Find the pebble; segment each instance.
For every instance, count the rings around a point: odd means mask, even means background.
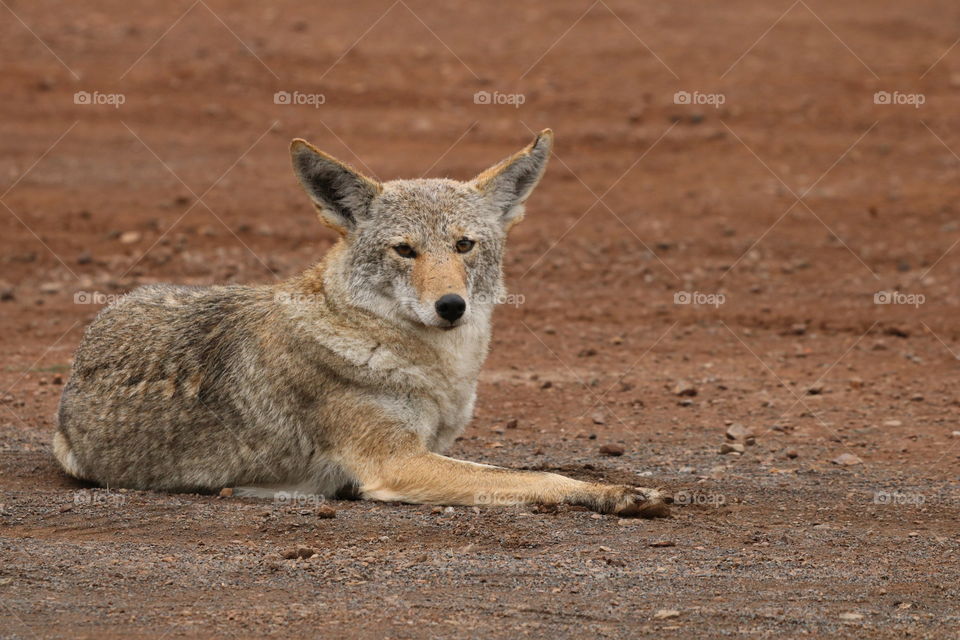
[[[317,553],[311,548],[303,545],[291,548],[285,550],[281,553],[281,557],[285,559],[308,559]]]
[[[591,419],[594,424],[601,425],[605,424],[605,418],[602,413],[597,412],[597,413],[592,414]]]
[[[602,445],[599,449],[599,453],[603,455],[610,456],[620,456],[625,453],[625,449],[622,445],[611,443]]]
[[[883,426],[888,427],[899,427],[903,425],[902,421],[898,420],[888,420],[883,423]]]
[[[862,464],[863,460],[854,454],[848,453],[844,453],[831,460],[832,463],[843,466],[852,466]]]
[[[62,284],[55,282],[48,282],[40,285],[40,291],[45,294],[50,295],[58,293],[62,288]]]
[[[673,393],[678,396],[684,397],[682,396],[692,397],[698,395],[698,390],[696,386],[686,381],[681,380],[677,382],[673,389]]]
[[[731,440],[742,440],[754,436],[752,428],[743,425],[739,423],[735,423],[728,426],[725,433],[727,438]]]
[[[226,498],[232,497],[234,494],[234,489],[229,487],[225,487],[220,490],[219,495]]]
[[[795,449],[791,449],[786,452],[786,457],[792,459],[796,459],[799,455],[799,454]]]
[[[505,425],[505,428],[510,429],[516,429],[518,426],[518,420],[514,418],[507,421]]]
[[[314,513],[318,518],[324,519],[328,519],[336,517],[336,511],[333,507],[324,504],[317,507]]]
[[[839,615],[840,620],[847,621],[858,621],[864,618],[863,614],[858,613],[854,612],[844,612]]]
[[[141,233],[137,231],[128,231],[123,233],[119,237],[119,241],[123,244],[134,244],[140,241],[142,237]]]
[[[916,402],[921,402],[925,399],[923,395],[919,393],[918,393],[911,395],[910,400]]]
[[[728,443],[723,443],[719,450],[720,454],[740,453],[741,454],[745,452],[745,445],[737,443],[732,444]]]
[[[807,395],[819,395],[823,393],[824,389],[824,385],[820,384],[815,384],[807,388]]]
[[[648,544],[649,547],[661,548],[672,547],[676,546],[674,541],[668,540],[656,540],[658,541],[653,541]]]
[[[654,613],[653,618],[658,620],[678,618],[680,616],[680,612],[678,610],[668,609],[661,609]]]

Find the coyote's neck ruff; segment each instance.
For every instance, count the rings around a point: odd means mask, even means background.
[[[101,312],[84,337],[63,395],[54,451],[64,468],[74,476],[106,485],[161,490],[211,490],[236,486],[240,494],[269,495],[284,489],[333,496],[345,491],[371,499],[446,504],[572,503],[623,515],[664,515],[667,501],[655,490],[583,482],[548,473],[517,472],[440,456],[466,426],[473,412],[478,375],[489,346],[492,311],[503,294],[502,260],[506,234],[523,216],[525,202],[545,172],[553,135],[545,130],[532,144],[468,182],[441,179],[376,182],[298,139],[291,146],[294,170],[323,221],[342,236],[323,261],[300,276],[275,286],[179,287],[160,284],[139,288]]]

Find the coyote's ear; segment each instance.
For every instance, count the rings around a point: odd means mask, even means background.
[[[299,181],[317,208],[322,222],[338,231],[342,234],[346,234],[354,229],[357,223],[366,213],[372,200],[383,189],[379,183],[362,175],[349,166],[320,151],[304,140],[297,138],[291,142],[291,157],[294,171]]]
[[[534,141],[524,149],[488,169],[476,177],[471,184],[490,198],[501,213],[501,221],[508,229],[523,218],[525,202],[544,174],[553,144],[553,132],[548,128],[539,133]]]

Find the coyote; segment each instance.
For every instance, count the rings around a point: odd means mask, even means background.
[[[61,403],[53,453],[69,475],[105,486],[168,491],[213,491],[232,486],[237,495],[272,496],[283,491],[378,500],[446,505],[566,503],[624,516],[666,516],[670,499],[657,490],[586,482],[547,472],[519,471],[454,459],[441,454],[465,428],[473,412],[479,371],[488,351],[493,305],[504,293],[502,262],[506,234],[523,216],[525,202],[544,173],[552,147],[553,132],[544,129],[530,145],[466,182],[440,178],[376,182],[298,138],[291,143],[292,167],[323,222],[342,236],[321,262],[294,278],[275,285],[197,287],[161,285],[141,286],[103,310],[84,334]]]

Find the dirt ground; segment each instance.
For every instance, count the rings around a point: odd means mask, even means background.
[[[414,0],[313,3],[201,0],[158,4],[5,0],[0,7],[0,335],[0,638],[314,637],[958,637],[960,402],[958,384],[959,158],[960,6],[946,1],[796,2],[429,2]],[[557,133],[556,156],[511,241],[506,268],[512,298],[497,311],[493,349],[482,376],[475,420],[450,453],[472,460],[666,488],[678,499],[672,519],[635,522],[569,508],[447,508],[343,501],[332,520],[310,499],[280,502],[83,488],[61,473],[50,454],[57,399],[84,327],[106,302],[142,283],[268,282],[295,274],[320,257],[335,239],[315,219],[288,166],[287,143],[298,135],[379,177],[469,176],[518,148],[548,125]],[[753,445],[724,436],[729,427],[753,431]],[[601,455],[603,445],[622,445],[622,456]],[[310,558],[284,559],[300,546]]]

